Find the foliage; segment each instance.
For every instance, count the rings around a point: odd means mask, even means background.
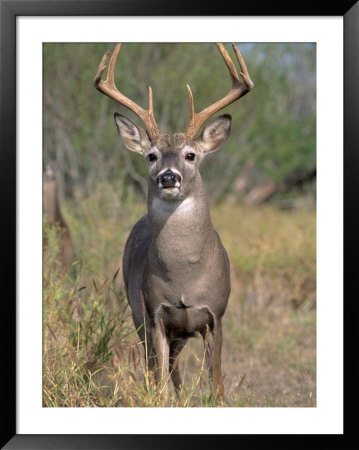
[[[211,398],[201,339],[191,339],[182,354],[180,365],[185,385],[179,400],[175,396],[171,384],[169,406],[193,407],[200,406],[315,406],[315,327],[316,269],[315,246],[315,213],[302,211],[289,214],[271,207],[255,209],[223,204],[212,209],[213,221],[228,251],[231,263],[231,295],[224,319],[222,362],[226,399],[222,402]],[[115,202],[117,186],[101,182],[85,199],[78,192],[74,199],[63,204],[63,212],[71,230],[76,249],[77,259],[69,273],[62,273],[58,257],[58,230],[45,222],[44,229],[43,324],[43,404],[48,407],[131,406],[159,406],[160,398],[158,390],[144,364],[143,349],[133,326],[130,310],[125,299],[120,262],[130,227],[145,209],[145,205],[133,202],[130,197],[118,210]]]
[[[248,161],[254,165],[251,183],[255,185],[268,178],[281,182],[290,173],[315,167],[316,152],[315,143],[316,86],[315,45],[306,43],[259,44],[239,44],[255,86],[249,94],[223,111],[233,116],[232,135],[221,151],[207,158],[201,169],[210,193],[216,199],[224,198],[235,190],[235,181]],[[67,194],[72,194],[75,187],[80,187],[86,194],[94,180],[122,180],[123,185],[133,184],[140,192],[146,193],[146,166],[139,156],[124,150],[119,141],[112,117],[115,111],[122,113],[141,125],[130,111],[94,90],[92,82],[101,58],[107,48],[113,48],[115,44],[75,43],[46,43],[44,48],[44,160],[57,159]],[[125,94],[146,108],[148,100],[148,84],[153,88],[155,114],[161,130],[169,133],[185,131],[188,118],[187,82],[194,93],[196,111],[200,110],[225,95],[230,86],[230,77],[214,44],[123,44],[117,66],[116,83]],[[227,46],[233,58],[233,50]],[[126,189],[122,189],[122,195],[126,195]]]

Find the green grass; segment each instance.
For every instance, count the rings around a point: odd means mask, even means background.
[[[225,400],[217,400],[210,395],[208,377],[203,358],[203,343],[199,340],[191,339],[181,355],[180,365],[184,380],[184,388],[179,398],[175,396],[170,382],[170,397],[168,406],[195,407],[248,407],[265,406],[270,407],[315,406],[316,390],[316,259],[315,248],[316,220],[314,212],[302,211],[288,213],[269,207],[253,209],[233,204],[224,204],[211,209],[212,219],[230,256],[232,290],[224,321],[222,360],[225,390]],[[122,254],[127,237],[134,223],[147,209],[130,191],[125,196],[120,185],[104,183],[93,187],[88,197],[77,194],[74,200],[63,205],[63,212],[69,225],[76,250],[77,259],[67,274],[62,274],[58,258],[58,231],[44,223],[45,244],[44,253],[43,306],[43,405],[49,407],[134,407],[155,407],[161,404],[160,392],[145,367],[142,346],[139,342],[124,292],[121,269]]]

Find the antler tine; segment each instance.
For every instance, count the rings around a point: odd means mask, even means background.
[[[191,139],[193,139],[204,122],[211,116],[221,109],[239,99],[251,90],[254,85],[251,80],[243,58],[237,47],[234,43],[232,45],[241,70],[240,73],[243,81],[240,80],[234,64],[223,44],[217,43],[217,47],[221,54],[229,71],[232,82],[232,87],[226,96],[206,108],[199,113],[195,113],[193,95],[188,83],[187,88],[189,99],[190,118],[186,133]]]
[[[232,46],[236,55],[238,61],[240,66],[241,70],[240,74],[244,81],[249,91],[254,87],[254,84],[250,78],[245,62],[237,46],[233,43],[232,42]]]
[[[144,109],[120,92],[116,87],[114,79],[114,74],[117,58],[121,47],[121,43],[118,43],[115,48],[109,62],[106,80],[101,79],[106,68],[107,62],[110,52],[108,49],[101,61],[94,79],[94,87],[101,92],[119,103],[125,106],[136,114],[141,119],[144,124],[151,139],[157,138],[160,134],[160,132],[155,120],[153,109],[153,96],[151,87],[149,87],[149,105],[147,110]]]

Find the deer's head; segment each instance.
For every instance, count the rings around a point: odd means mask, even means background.
[[[206,126],[201,133],[197,136],[198,131],[206,120],[218,111],[241,97],[251,90],[253,86],[243,59],[237,47],[232,44],[241,69],[240,74],[243,80],[239,79],[236,69],[225,47],[221,44],[216,44],[228,68],[232,81],[232,87],[226,96],[198,113],[194,113],[194,99],[190,88],[187,84],[190,109],[190,119],[186,132],[169,135],[160,133],[153,112],[153,98],[151,86],[149,89],[149,105],[146,111],[121,93],[116,87],[114,81],[114,69],[121,44],[117,44],[110,60],[106,79],[102,80],[103,73],[106,68],[106,64],[110,51],[106,52],[99,66],[94,82],[96,89],[132,110],[144,122],[145,130],[122,115],[115,113],[115,121],[120,136],[126,148],[142,155],[147,160],[149,168],[149,188],[154,195],[167,200],[181,200],[187,197],[199,176],[198,167],[204,156],[219,149],[229,136],[231,124],[231,116],[226,114],[218,117]]]
[[[127,148],[144,156],[148,164],[149,170],[149,188],[154,195],[163,199],[174,200],[182,200],[189,194],[195,184],[196,179],[199,175],[198,169],[201,161],[206,154],[216,151],[227,138],[230,132],[231,119],[229,115],[220,116],[204,128],[203,132],[193,140],[186,133],[176,133],[172,135],[162,134],[151,140],[147,132],[123,116],[115,113],[115,121],[122,141]]]

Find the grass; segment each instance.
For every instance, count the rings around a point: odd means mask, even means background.
[[[218,400],[209,395],[209,383],[204,361],[203,346],[200,340],[191,339],[181,355],[180,365],[185,387],[179,398],[175,396],[170,382],[170,397],[168,407],[258,407],[311,407],[316,405],[316,261],[315,247],[316,219],[313,211],[282,212],[272,207],[253,209],[232,204],[224,204],[211,209],[213,221],[229,254],[231,265],[232,292],[224,320],[222,363],[226,399]],[[129,192],[123,193],[120,185],[106,183],[92,187],[91,195],[85,198],[79,192],[73,201],[64,204],[63,209],[76,247],[77,259],[67,274],[62,274],[58,258],[58,230],[44,223],[45,236],[43,294],[43,405],[49,407],[131,407],[135,406],[150,407],[160,406],[160,392],[145,367],[142,345],[138,341],[125,295],[120,266],[125,242],[133,224],[146,211],[146,206]]]

